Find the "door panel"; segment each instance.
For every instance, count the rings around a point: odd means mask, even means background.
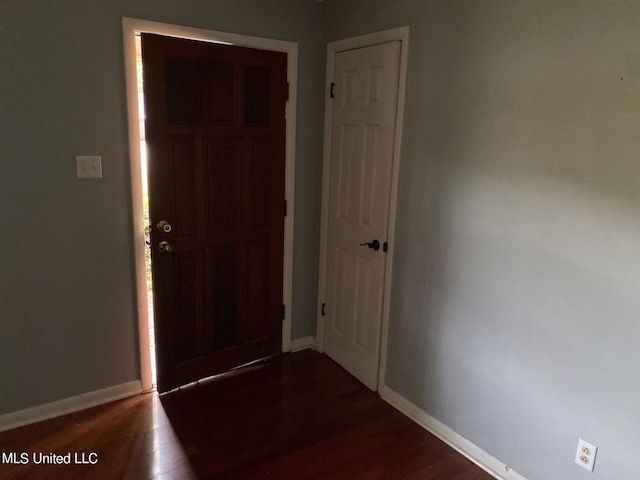
[[[198,252],[177,253],[173,261],[174,271],[174,280],[177,286],[175,293],[176,310],[180,323],[180,327],[177,331],[177,339],[176,358],[179,363],[196,358],[202,350],[202,314],[199,310],[202,304],[202,289],[203,275],[202,268],[203,262],[201,256]]]
[[[217,351],[234,346],[237,340],[237,321],[238,317],[237,298],[237,250],[234,244],[212,248],[210,254],[213,258],[211,264],[212,294],[211,315],[213,319],[214,332],[213,336],[214,342],[213,348]]]
[[[241,205],[241,172],[240,168],[242,161],[242,137],[220,136],[218,137],[206,137],[205,142],[205,169],[207,181],[208,221],[208,235],[238,232],[240,227]]]
[[[158,373],[158,391],[166,391],[181,385],[278,352],[281,346],[284,210],[286,54],[144,34],[142,39],[147,143],[149,155],[149,187]],[[155,227],[162,219],[173,227],[168,232]],[[169,242],[172,251],[160,251],[159,242]]]
[[[203,98],[204,108],[204,121],[206,125],[225,126],[232,126],[234,123],[234,68],[233,63],[210,62],[205,65],[203,78],[205,83]]]
[[[327,240],[326,313],[324,346],[326,353],[348,370],[371,389],[377,389],[378,378],[385,267],[385,253],[381,245],[387,240],[389,217],[389,210],[400,60],[400,41],[338,53],[335,57],[335,96],[333,108],[329,189],[329,206]],[[375,240],[379,242],[380,248],[376,251],[361,244]]]

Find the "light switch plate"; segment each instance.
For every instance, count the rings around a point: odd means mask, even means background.
[[[76,156],[77,172],[77,178],[81,179],[92,178],[102,178],[101,156],[92,156],[80,155]]]

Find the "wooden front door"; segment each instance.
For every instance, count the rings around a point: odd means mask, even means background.
[[[162,392],[281,351],[283,307],[283,263],[285,150],[286,54],[147,34],[142,34],[142,40],[152,259],[158,391]]]

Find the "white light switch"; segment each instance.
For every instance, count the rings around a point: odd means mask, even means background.
[[[80,156],[76,156],[77,172],[77,178],[81,179],[90,178],[102,178],[101,156]]]

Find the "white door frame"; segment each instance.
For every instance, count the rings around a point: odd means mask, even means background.
[[[141,33],[150,33],[202,41],[230,44],[245,47],[286,53],[288,57],[287,64],[287,77],[289,84],[289,98],[286,109],[286,150],[285,195],[288,204],[284,236],[283,301],[286,306],[282,332],[282,352],[291,351],[291,321],[293,254],[295,167],[297,84],[298,43],[181,26],[123,17],[123,29],[130,159],[133,219],[133,234],[141,375],[141,379],[143,391],[152,390],[151,371],[151,359],[145,265],[145,244],[142,196],[142,180],[139,127],[135,36]]]
[[[386,366],[387,345],[393,258],[399,170],[403,125],[408,52],[409,26],[398,28],[327,43],[327,56],[323,156],[323,171],[319,275],[316,344],[316,349],[321,353],[324,349],[324,330],[325,324],[321,306],[326,300],[326,272],[329,202],[329,192],[333,102],[330,97],[331,84],[334,80],[335,56],[340,52],[396,41],[401,41],[397,110],[394,143],[389,211],[388,240],[389,248],[385,263],[385,277],[383,291],[382,324],[379,377],[379,389],[384,383],[384,373]]]

